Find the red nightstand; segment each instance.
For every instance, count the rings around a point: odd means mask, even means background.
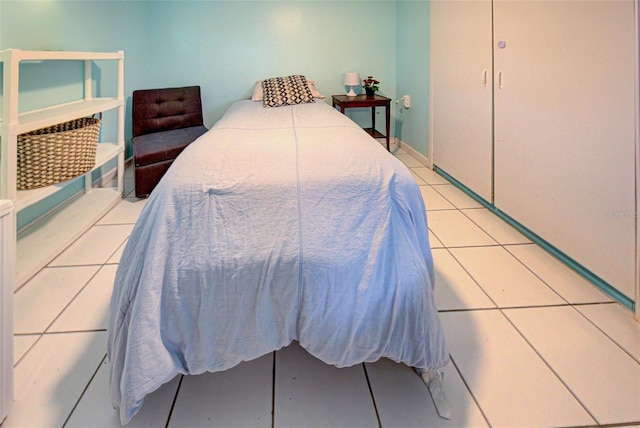
[[[343,115],[346,108],[356,108],[371,107],[371,111],[372,123],[371,128],[365,128],[366,131],[375,138],[386,138],[386,145],[388,152],[390,149],[390,107],[391,99],[383,96],[377,95],[370,97],[363,94],[350,97],[346,95],[332,95],[332,99],[333,107],[339,106]],[[376,107],[385,107],[386,113],[386,136],[375,130],[375,111]]]

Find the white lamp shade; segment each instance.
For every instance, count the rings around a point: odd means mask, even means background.
[[[345,73],[345,80],[344,82],[345,86],[356,86],[360,85],[360,78],[359,73],[355,72],[349,72]]]
[[[360,78],[359,73],[353,72],[348,72],[346,73],[345,74],[345,79],[344,83],[346,87],[347,86],[350,87],[350,91],[346,95],[350,97],[354,97],[357,95],[356,94],[353,89],[354,86],[359,86],[360,84]]]

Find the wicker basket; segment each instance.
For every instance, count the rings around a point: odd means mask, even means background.
[[[17,190],[27,190],[46,186],[65,181],[86,173],[94,167],[100,127],[101,114],[99,118],[90,117],[77,119],[18,135],[17,142]]]

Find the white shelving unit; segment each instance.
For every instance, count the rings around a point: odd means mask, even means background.
[[[124,51],[105,52],[27,51],[11,49],[0,51],[0,60],[3,65],[3,97],[0,142],[0,198],[13,201],[16,213],[62,190],[67,183],[62,183],[37,189],[22,191],[17,191],[17,135],[59,123],[111,110],[117,110],[117,136],[115,142],[99,141],[94,170],[117,158],[117,183],[115,187],[101,188],[92,188],[91,170],[84,175],[84,194],[54,211],[44,219],[31,226],[17,237],[16,274],[17,286],[21,285],[56,256],[62,250],[78,237],[123,197],[124,149]],[[76,101],[64,103],[41,109],[19,113],[19,97],[20,63],[27,61],[35,62],[60,61],[84,61],[84,98]],[[115,97],[92,97],[92,66],[95,61],[115,61],[117,65],[117,88]]]
[[[14,209],[12,201],[0,199],[0,424],[9,413],[13,400],[13,298],[15,255],[15,238]]]

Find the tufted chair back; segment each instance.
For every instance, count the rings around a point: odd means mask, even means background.
[[[133,91],[132,102],[132,115],[133,119],[132,130],[133,137],[160,132],[189,127],[203,125],[202,107],[200,86],[189,86],[191,87],[139,90]]]

